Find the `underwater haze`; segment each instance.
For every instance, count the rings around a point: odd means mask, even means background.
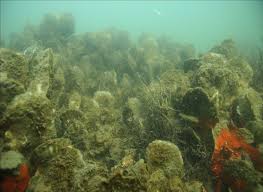
[[[204,51],[212,47],[213,44],[217,43],[226,38],[232,38],[244,47],[253,46],[263,37],[263,1],[244,0],[238,1],[209,1],[205,0],[189,1],[72,1],[68,0],[64,1],[44,1],[40,0],[36,1],[12,0],[1,0],[1,39],[7,39],[10,33],[15,32],[22,31],[26,23],[30,23],[34,24],[39,23],[43,15],[50,12],[56,14],[63,12],[67,12],[72,13],[76,21],[76,33],[102,30],[109,27],[114,27],[128,31],[133,37],[137,37],[141,32],[147,32],[158,35],[166,34],[172,37],[178,41],[192,43],[199,51]]]
[[[25,1],[1,0],[0,76],[0,192],[173,192],[263,192],[263,13],[263,1],[83,1]]]

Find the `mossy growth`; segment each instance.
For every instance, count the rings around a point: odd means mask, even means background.
[[[73,15],[69,13],[65,13],[60,15],[56,15],[50,13],[45,15],[41,22],[39,26],[39,29],[37,33],[37,37],[42,43],[45,47],[49,47],[54,49],[56,50],[60,49],[69,37],[74,33],[75,27],[75,23]]]
[[[184,164],[181,153],[178,147],[174,144],[170,142],[160,140],[156,140],[151,143],[148,146],[146,150],[146,156],[147,166],[150,173],[152,173],[158,169],[162,169],[167,177],[171,177],[176,176],[182,177],[184,173]]]
[[[0,174],[1,172],[1,171],[5,170],[9,170],[16,169],[19,165],[25,161],[25,159],[23,155],[18,152],[14,151],[8,151],[6,152],[1,152],[0,155],[1,155],[0,158]]]
[[[87,183],[91,180],[95,183],[94,176],[94,171],[97,176],[101,176],[101,178],[107,174],[104,169],[99,167],[99,165],[92,164],[92,162],[86,163],[83,159],[81,152],[72,146],[70,140],[62,138],[57,138],[59,139],[50,140],[46,142],[41,145],[34,151],[34,155],[32,157],[37,166],[37,170],[38,174],[33,177],[30,185],[29,190],[35,191],[36,188],[41,188],[42,184],[46,184],[50,191],[64,192],[77,191],[88,191],[91,184]],[[101,183],[105,181],[105,179],[101,179]],[[90,180],[86,180],[87,177]]]
[[[261,120],[262,116],[263,105],[263,101],[259,93],[254,90],[255,89],[249,88],[244,91],[241,95],[234,100],[231,106],[231,117],[236,126],[241,127],[245,127],[246,122],[252,121]]]
[[[240,79],[238,75],[228,68],[218,64],[214,65],[209,63],[205,64],[202,64],[195,74],[193,75],[192,80],[192,85],[195,87],[201,87],[208,91],[207,92],[211,97],[217,90],[222,96],[223,94],[225,98],[224,101],[225,101],[230,98],[237,95],[239,90],[240,84]]]
[[[246,123],[245,127],[253,134],[254,138],[254,142],[257,144],[263,143],[263,121],[261,120],[257,120],[255,121],[250,121]]]
[[[5,72],[7,74],[7,78],[13,79],[17,81],[26,87],[27,87],[29,78],[29,69],[27,61],[23,55],[15,52],[8,49],[0,48],[0,60],[1,72]]]
[[[29,93],[24,93],[16,97],[10,104],[7,108],[2,122],[0,126],[2,130],[9,131],[13,134],[13,138],[10,143],[17,143],[14,145],[12,144],[10,147],[15,150],[27,151],[27,152],[32,151],[35,147],[41,143],[41,142],[56,136],[56,132],[53,125],[53,113],[54,111],[50,102],[47,98],[37,95],[33,95]]]
[[[246,160],[230,160],[225,162],[223,172],[223,177],[227,178],[226,179],[225,181],[226,183],[231,185],[232,182],[239,181],[243,182],[245,185],[244,191],[250,191],[247,189],[251,189],[259,184],[262,177],[263,176],[262,173],[256,171],[254,168],[252,163]]]
[[[121,160],[120,164],[119,164],[113,168],[111,174],[109,175],[109,179],[105,186],[106,186],[107,191],[125,192],[129,192],[146,191],[146,184],[148,177],[148,172],[145,164],[143,160],[142,159],[135,163],[133,159],[134,158],[129,155],[127,155]]]
[[[198,122],[196,123],[201,123],[204,127],[207,123],[207,126],[211,126],[210,128],[214,127],[215,125],[218,121],[218,114],[216,106],[211,100],[207,93],[206,94],[205,90],[199,87],[195,87],[197,88],[189,89],[189,90],[184,96],[182,100],[181,107],[182,113],[198,118]]]
[[[25,92],[25,88],[24,85],[13,79],[7,78],[7,74],[5,73],[0,73],[0,117],[3,117],[8,104],[13,100],[15,96],[21,94]]]
[[[169,189],[169,185],[168,180],[163,171],[164,170],[159,169],[152,173],[148,181],[147,182],[147,191],[168,191]]]
[[[232,39],[227,39],[223,41],[222,41],[220,45],[217,45],[213,47],[210,51],[213,52],[217,53],[222,54],[228,58],[230,58],[236,56],[238,54],[237,49],[235,43]]]

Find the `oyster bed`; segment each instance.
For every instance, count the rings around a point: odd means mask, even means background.
[[[6,48],[0,48],[0,153],[5,154],[9,151],[16,151],[22,154],[28,163],[31,177],[27,192],[71,192],[94,191],[135,192],[143,191],[154,192],[193,192],[214,191],[217,178],[211,171],[212,157],[217,139],[221,129],[235,127],[246,142],[258,150],[262,159],[263,149],[263,78],[262,58],[250,60],[240,54],[233,40],[227,39],[206,53],[196,56],[195,49],[190,45],[178,43],[167,37],[158,38],[148,34],[142,34],[136,42],[131,40],[128,32],[111,28],[103,31],[74,34],[74,18],[69,13],[58,16],[47,14],[38,26],[25,26],[24,32],[14,35]],[[263,170],[253,165],[253,159],[244,158],[226,162],[224,171],[235,179],[237,175],[246,181],[245,191],[262,191]],[[9,169],[11,156],[7,158],[2,158],[0,170]],[[17,154],[13,156],[14,165],[20,160],[21,156]],[[224,187],[232,187],[227,183]]]

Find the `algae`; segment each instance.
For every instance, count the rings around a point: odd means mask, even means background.
[[[20,152],[29,163],[31,172],[31,179],[27,191],[48,192],[69,192],[73,191],[138,192],[191,192],[216,191],[215,178],[211,171],[211,160],[217,137],[223,128],[238,128],[238,134],[248,143],[254,146],[259,146],[259,152],[262,157],[263,111],[261,83],[255,83],[262,78],[262,73],[259,69],[260,57],[256,65],[251,64],[252,60],[240,55],[234,40],[228,39],[212,48],[209,52],[198,55],[192,45],[179,43],[166,36],[159,37],[145,33],[141,34],[136,42],[127,31],[111,28],[100,31],[75,34],[75,21],[72,14],[66,13],[61,15],[47,14],[38,25],[27,25],[22,33],[15,34],[7,46],[0,49],[0,150],[1,160],[10,150]],[[241,159],[229,160],[224,165],[223,176],[228,175],[235,179],[243,179],[248,185],[247,190],[261,191],[262,187],[262,172],[245,153]],[[17,163],[18,157],[11,156],[10,164]],[[224,188],[231,188],[231,183],[224,183]]]

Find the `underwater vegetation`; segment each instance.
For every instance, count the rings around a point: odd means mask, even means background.
[[[233,39],[226,39],[207,52],[197,56],[193,46],[179,43],[168,37],[156,37],[150,34],[144,33],[135,41],[131,39],[127,31],[110,28],[102,31],[74,34],[75,19],[71,14],[65,13],[60,15],[47,14],[38,25],[27,25],[22,33],[13,34],[10,42],[0,49],[0,191],[12,192],[136,192],[258,192],[263,190],[263,113],[262,54],[253,59],[241,55]]]

